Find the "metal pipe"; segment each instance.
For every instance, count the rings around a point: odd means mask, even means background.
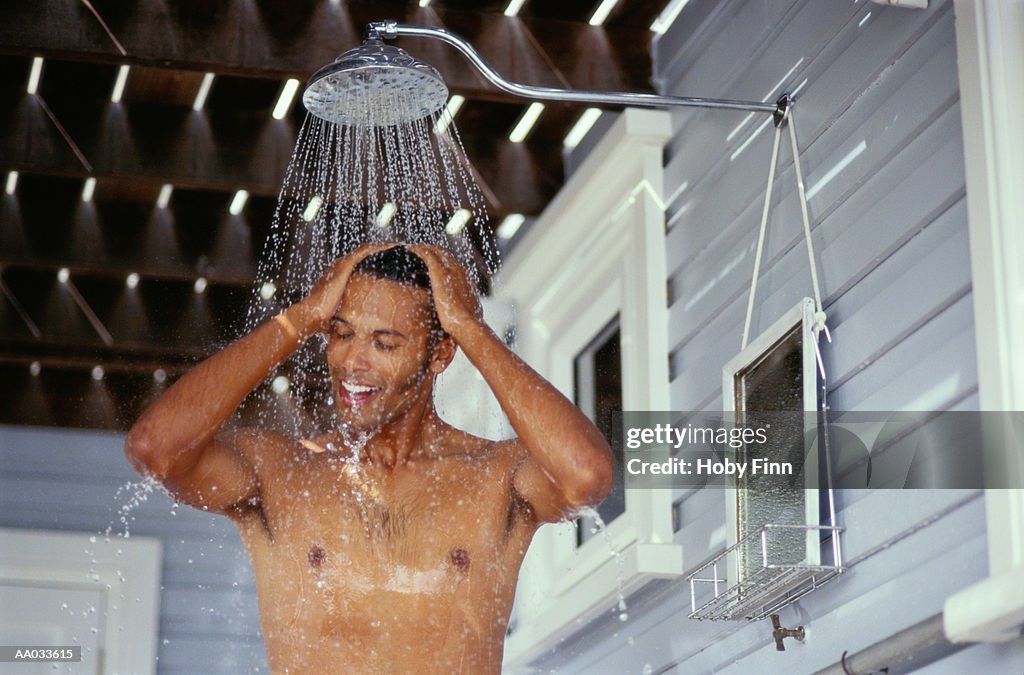
[[[898,663],[908,659],[927,647],[945,639],[942,614],[941,613],[896,633],[850,656],[844,652],[839,662],[818,671],[813,675],[848,675],[852,673],[869,673]]]
[[[524,85],[508,81],[493,69],[466,40],[445,30],[433,27],[403,24],[391,21],[369,23],[368,38],[424,37],[438,39],[455,47],[494,85],[507,93],[532,99],[603,105],[651,107],[695,107],[768,113],[776,116],[776,126],[780,125],[784,120],[785,107],[791,106],[792,100],[788,94],[775,103],[770,103],[694,97],[682,97],[641,93],[569,90]]]

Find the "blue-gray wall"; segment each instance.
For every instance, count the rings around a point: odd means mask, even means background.
[[[127,512],[128,533],[159,538],[163,544],[162,579],[157,671],[162,675],[178,674],[267,672],[262,640],[259,631],[254,582],[248,557],[230,520],[183,506],[174,509],[174,501],[162,493],[152,492],[143,503]],[[121,507],[131,504],[141,482],[123,456],[123,434],[24,427],[0,426],[0,526],[102,534],[109,526],[114,534],[124,534]],[[81,563],[83,571],[90,567],[84,552]]]
[[[655,77],[662,92],[679,95],[771,100],[799,87],[796,121],[825,309],[834,342],[825,350],[830,407],[840,410],[930,410],[978,408],[977,380],[953,4],[934,0],[926,11],[889,8],[865,1],[811,0],[692,0],[654,49]],[[805,625],[809,639],[776,652],[769,623],[691,621],[688,583],[655,581],[630,599],[630,622],[607,620],[587,627],[534,665],[543,671],[591,673],[810,673],[940,612],[947,596],[987,576],[984,500],[976,491],[845,491],[837,498],[848,572],[782,612],[782,626]],[[721,410],[721,367],[739,351],[774,130],[761,116],[715,111],[675,112],[676,133],[665,154],[671,401],[676,410]],[[784,135],[752,331],[756,335],[812,291],[788,138]],[[721,491],[677,495],[686,570],[690,572],[724,549],[725,505]],[[1024,673],[1024,639],[1008,644],[939,649],[913,666],[920,673]]]

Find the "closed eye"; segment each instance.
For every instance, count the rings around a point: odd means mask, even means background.
[[[354,336],[354,332],[350,330],[342,328],[337,328],[334,332],[334,337],[339,340],[345,341],[350,339]]]
[[[400,345],[387,342],[379,338],[375,338],[373,342],[375,347],[383,351],[391,351],[398,348]]]

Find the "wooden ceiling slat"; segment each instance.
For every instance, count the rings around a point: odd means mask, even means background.
[[[137,103],[153,103],[171,106],[192,107],[205,73],[198,71],[189,71],[143,66],[133,66],[130,72],[122,101],[128,104]]]

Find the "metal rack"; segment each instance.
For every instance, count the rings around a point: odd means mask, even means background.
[[[766,524],[754,530],[688,576],[691,594],[691,612],[688,617],[695,620],[760,620],[776,612],[844,572],[839,536],[844,528],[832,525],[815,526]],[[774,562],[769,558],[769,532],[783,529],[830,533],[831,563],[816,565]],[[760,542],[761,566],[754,572],[743,572],[743,551]]]

